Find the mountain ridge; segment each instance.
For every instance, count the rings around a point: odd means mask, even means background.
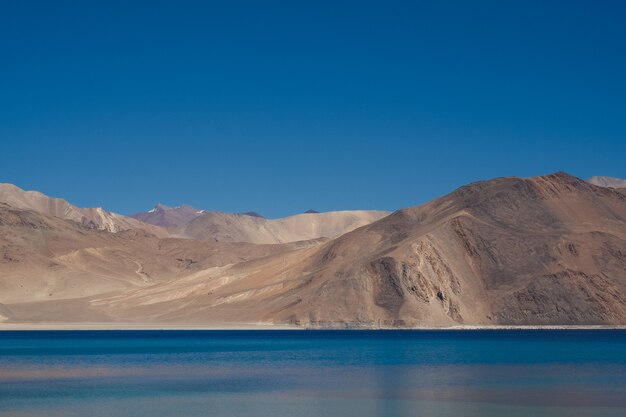
[[[176,230],[173,236],[200,240],[225,241],[242,241],[260,244],[274,244],[321,238],[332,238],[386,216],[390,212],[371,210],[347,210],[342,211],[308,214],[304,213],[277,219],[270,219],[242,214],[235,214],[219,212],[205,212]]]
[[[28,209],[61,218],[74,221],[87,227],[115,232],[136,228],[147,230],[158,235],[165,235],[164,231],[157,227],[126,216],[110,212],[101,208],[79,208],[61,198],[51,197],[37,191],[26,191],[12,184],[4,183],[0,183],[0,202],[5,203],[17,208]]]

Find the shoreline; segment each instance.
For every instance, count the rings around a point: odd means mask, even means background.
[[[148,331],[170,330],[175,331],[243,331],[256,330],[325,331],[457,331],[461,330],[466,331],[530,330],[626,330],[626,325],[492,325],[488,326],[468,325],[439,327],[433,326],[407,327],[347,327],[343,326],[329,327],[306,327],[281,324],[245,323],[186,324],[174,323],[8,323],[0,323],[0,331],[99,331],[135,331],[139,330]]]

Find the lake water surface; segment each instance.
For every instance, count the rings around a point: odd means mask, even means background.
[[[489,331],[62,331],[0,332],[0,416],[134,416],[193,416],[290,416],[451,416],[455,417],[578,416],[626,416],[626,331],[616,330],[571,331],[559,330]]]

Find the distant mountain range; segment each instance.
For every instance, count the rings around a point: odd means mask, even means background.
[[[136,213],[130,217],[157,226],[168,228],[171,236],[206,241],[239,242],[246,242],[262,244],[283,243],[321,238],[332,238],[381,218],[390,213],[383,211],[341,211],[322,213],[310,210],[302,214],[278,219],[267,219],[256,212],[238,213],[229,213],[201,210],[189,206],[169,207],[158,203],[154,208],[146,212]]]
[[[78,223],[88,228],[117,232],[134,229],[141,229],[161,237],[177,237],[208,241],[249,242],[254,243],[283,243],[295,241],[334,237],[387,215],[389,212],[371,210],[342,211],[323,213],[315,212],[314,216],[296,215],[280,219],[267,219],[256,212],[236,213],[213,212],[199,209],[186,205],[170,207],[158,203],[155,207],[147,211],[126,216],[110,212],[100,208],[79,208],[62,199],[50,197],[35,191],[26,191],[11,184],[0,184],[0,202],[15,208],[26,209]]]
[[[626,188],[626,180],[618,178],[603,176],[594,176],[587,180],[592,184],[604,187],[617,188]]]
[[[173,231],[173,236],[205,241],[246,242],[261,244],[271,244],[284,243],[322,238],[333,238],[379,219],[390,213],[383,211],[363,211],[343,211],[309,214],[301,214],[279,219],[268,219],[249,215],[212,212],[205,212]]]
[[[169,207],[158,204],[154,209],[128,217],[99,209],[80,209],[67,202],[5,184],[0,184],[0,323],[162,323],[234,326],[244,323],[276,324],[310,327],[356,327],[360,328],[519,325],[626,325],[626,192],[623,180],[596,176],[586,182],[563,172],[529,179],[511,177],[473,183],[425,204],[391,213],[375,211],[308,212],[280,219],[267,219],[252,213],[238,214],[205,211],[188,206]]]

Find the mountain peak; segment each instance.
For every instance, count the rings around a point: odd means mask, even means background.
[[[177,227],[187,223],[200,215],[205,211],[200,210],[188,205],[183,205],[175,207],[171,207],[160,203],[157,203],[154,208],[145,212],[140,212],[132,215],[131,217],[146,223],[164,227]]]
[[[164,205],[160,203],[157,203],[152,209],[147,212],[149,213],[153,213],[157,211],[163,211],[171,209],[171,207]]]
[[[321,212],[318,211],[313,209],[309,209],[304,212],[304,214],[317,214]]]

